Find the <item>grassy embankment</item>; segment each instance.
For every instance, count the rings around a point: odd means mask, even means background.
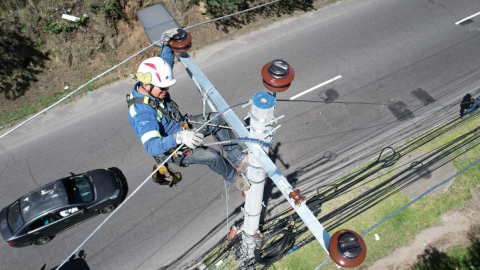
[[[453,180],[453,182],[446,193],[422,199],[391,218],[372,231],[364,237],[368,250],[368,254],[363,266],[368,266],[378,259],[390,254],[394,248],[407,245],[412,242],[417,234],[422,230],[438,223],[440,219],[441,214],[456,208],[460,208],[480,190],[480,177],[476,178],[480,172],[480,166],[476,165],[471,168]],[[392,192],[392,195],[361,214],[337,227],[331,229],[329,233],[331,234],[339,229],[350,229],[361,233],[391,213],[410,202],[407,196],[400,192]],[[285,257],[275,265],[276,269],[314,269],[326,258],[326,254],[317,242],[313,242]],[[431,137],[433,140],[426,144],[420,146],[409,154],[430,152],[469,132],[473,136],[478,136],[478,131],[471,132],[480,126],[480,120],[477,114],[461,126],[441,134],[433,132]],[[480,148],[475,144],[469,144],[447,155],[451,155],[459,155],[451,161],[458,171],[469,165],[480,157]],[[373,189],[381,183],[391,178],[395,170],[380,177],[374,175],[351,188],[352,191],[357,188],[363,190]],[[323,205],[321,217],[327,214],[355,197],[356,192],[350,192],[334,199]],[[457,248],[452,251],[452,255],[458,259],[468,260],[471,253],[461,248]],[[331,261],[321,269],[338,269]],[[380,241],[375,241],[374,234],[380,235]],[[467,147],[472,147],[469,151],[465,152]],[[443,180],[451,176],[445,175]],[[449,152],[446,148],[442,153]],[[418,269],[428,269],[419,267]]]

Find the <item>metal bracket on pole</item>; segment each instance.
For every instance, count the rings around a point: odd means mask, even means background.
[[[330,236],[310,210],[309,210],[304,201],[297,206],[294,200],[288,197],[294,190],[290,184],[265,152],[259,145],[251,143],[246,143],[247,147],[259,162],[267,174],[274,182],[289,203],[302,219],[306,225],[323,248],[328,254],[328,245],[330,240]],[[191,58],[187,52],[181,54],[177,54],[178,59],[184,66],[189,75],[198,82],[201,87],[202,96],[208,95],[209,99],[208,103],[212,110],[219,111],[225,110],[229,107],[228,103],[224,100],[205,75]],[[225,118],[235,130],[240,137],[249,137],[249,133],[241,121],[231,109],[224,113]],[[214,107],[212,103],[216,105]]]

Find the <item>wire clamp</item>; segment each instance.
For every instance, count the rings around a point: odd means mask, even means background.
[[[250,118],[257,122],[264,123],[269,123],[274,120],[272,120],[261,118],[259,118],[254,115],[250,112],[248,112],[246,117],[243,119],[245,120],[249,118]]]

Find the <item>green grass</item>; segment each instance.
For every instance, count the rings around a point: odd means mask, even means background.
[[[446,269],[469,270],[473,269],[477,269],[480,264],[480,243],[478,239],[474,239],[472,245],[467,248],[463,246],[455,246],[450,249],[447,253],[441,252],[433,248],[428,248],[428,257],[421,262],[414,266],[413,270],[423,270]]]
[[[478,192],[480,185],[479,180],[480,166],[474,166],[456,178],[446,193],[422,199],[391,218],[372,231],[364,237],[368,250],[367,257],[363,265],[371,265],[374,261],[387,255],[396,247],[408,245],[422,229],[427,228],[439,222],[441,213],[446,212],[458,207],[463,207],[464,203],[472,198],[472,193]],[[361,233],[388,215],[411,201],[403,193],[398,192],[365,212],[328,232],[332,234],[339,229],[350,229]],[[286,257],[275,264],[276,269],[315,269],[327,256],[316,240]],[[417,149],[413,153],[425,153],[435,149],[448,142],[478,127],[480,121],[477,117],[467,124],[446,133],[427,144]],[[476,147],[452,161],[458,171],[475,161],[480,155],[480,147]],[[356,197],[355,190],[325,203],[322,207],[322,216]],[[365,186],[359,187],[357,184],[358,189],[366,190],[391,177],[393,172],[372,181]],[[333,263],[329,262],[321,269],[337,269]],[[375,241],[374,234],[380,235],[380,241]],[[361,182],[368,181],[371,177]]]

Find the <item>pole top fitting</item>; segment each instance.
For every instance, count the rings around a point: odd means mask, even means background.
[[[169,45],[175,53],[182,53],[187,51],[191,48],[192,44],[191,45],[192,38],[191,34],[187,32],[182,29],[178,29],[178,33],[172,37],[173,38],[169,41]]]
[[[280,59],[276,59],[271,62],[267,63],[262,69],[261,74],[263,79],[263,83],[266,88],[274,92],[282,92],[288,89],[295,76],[294,69],[285,61]]]
[[[352,268],[359,266],[363,262],[366,257],[367,250],[366,245],[362,237],[357,233],[353,231],[349,230],[338,230],[331,238],[329,244],[329,251],[331,259],[338,265],[343,267]]]
[[[306,198],[305,196],[301,196],[300,193],[299,189],[297,189],[295,190],[289,194],[289,198],[294,200],[295,201],[295,205],[300,205],[304,200],[305,202]]]
[[[276,99],[271,95],[266,92],[258,92],[253,96],[252,101],[253,105],[261,109],[269,109],[276,105]]]

